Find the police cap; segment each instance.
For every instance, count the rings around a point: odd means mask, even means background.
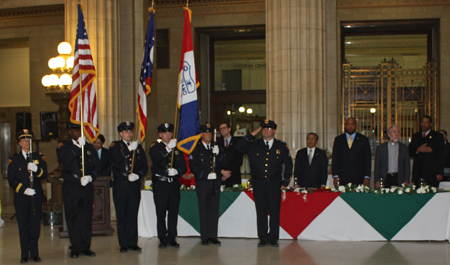
[[[174,130],[174,125],[170,123],[163,123],[159,125],[157,129],[158,129],[159,132],[173,132]]]
[[[267,120],[261,121],[260,126],[263,128],[268,128],[277,129],[277,125],[274,121],[266,119]]]
[[[18,140],[22,138],[32,138],[34,135],[32,131],[27,129],[21,129],[23,130],[19,130],[16,135],[17,139]]]
[[[66,124],[66,128],[71,129],[79,129],[82,127],[80,126],[82,125],[71,122],[67,122]]]
[[[208,123],[205,124],[200,126],[201,133],[202,132],[213,132],[214,130],[214,126]]]
[[[129,121],[125,121],[121,123],[120,123],[117,128],[118,132],[120,132],[124,130],[133,130],[134,128],[134,123]]]

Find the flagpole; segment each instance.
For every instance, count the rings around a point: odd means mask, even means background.
[[[177,94],[177,100],[175,114],[174,131],[172,138],[172,139],[177,138],[178,128],[178,110],[179,112],[178,103],[178,92]],[[170,166],[171,170],[173,168],[174,150],[171,153],[171,159]],[[179,90],[179,89],[180,88],[176,89]]]
[[[81,137],[84,137],[84,118],[83,111],[84,113],[83,104],[83,98],[82,83],[82,79],[80,79],[80,111],[81,131]],[[81,151],[82,169],[82,176],[83,178],[85,173],[84,162],[84,145],[81,145]],[[80,71],[80,77],[82,77],[82,73]]]

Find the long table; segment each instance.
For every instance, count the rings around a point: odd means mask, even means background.
[[[305,194],[293,192],[285,192],[282,196],[280,219],[280,239],[294,239],[340,241],[417,241],[426,240],[441,241],[450,239],[450,193],[400,195],[388,194],[378,194],[319,192]],[[219,227],[218,232],[218,237],[257,238],[256,219],[256,212],[251,190],[243,192],[221,192]],[[199,236],[199,221],[196,191],[182,191],[178,223],[178,236]],[[157,236],[155,208],[152,191],[143,190],[138,218],[139,236],[144,237],[150,237]]]

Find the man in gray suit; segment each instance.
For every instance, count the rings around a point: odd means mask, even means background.
[[[410,160],[408,148],[405,144],[399,142],[400,130],[395,124],[388,129],[389,141],[378,146],[376,150],[375,167],[374,171],[375,179],[375,187],[380,189],[381,182],[381,178],[383,178],[385,188],[389,188],[392,186],[401,186],[401,184],[408,185],[410,178]]]

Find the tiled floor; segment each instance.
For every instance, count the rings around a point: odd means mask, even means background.
[[[58,227],[41,226],[41,235],[39,243],[40,255],[43,261],[41,264],[123,264],[127,265],[138,264],[181,264],[185,265],[196,264],[229,264],[233,265],[248,264],[331,264],[335,265],[368,264],[450,264],[450,244],[446,242],[339,242],[280,240],[280,248],[275,248],[268,246],[258,249],[256,239],[236,239],[220,238],[222,246],[201,246],[199,237],[182,237],[177,239],[181,245],[181,249],[169,248],[161,250],[157,247],[159,243],[157,238],[139,238],[139,244],[143,249],[143,253],[131,252],[120,254],[116,236],[97,236],[92,239],[92,250],[98,255],[93,258],[82,256],[75,260],[69,259],[69,240],[58,238]],[[14,212],[11,198],[4,198],[2,218],[7,222],[0,230],[0,264],[18,264],[20,259],[19,241],[17,223],[8,219]]]

